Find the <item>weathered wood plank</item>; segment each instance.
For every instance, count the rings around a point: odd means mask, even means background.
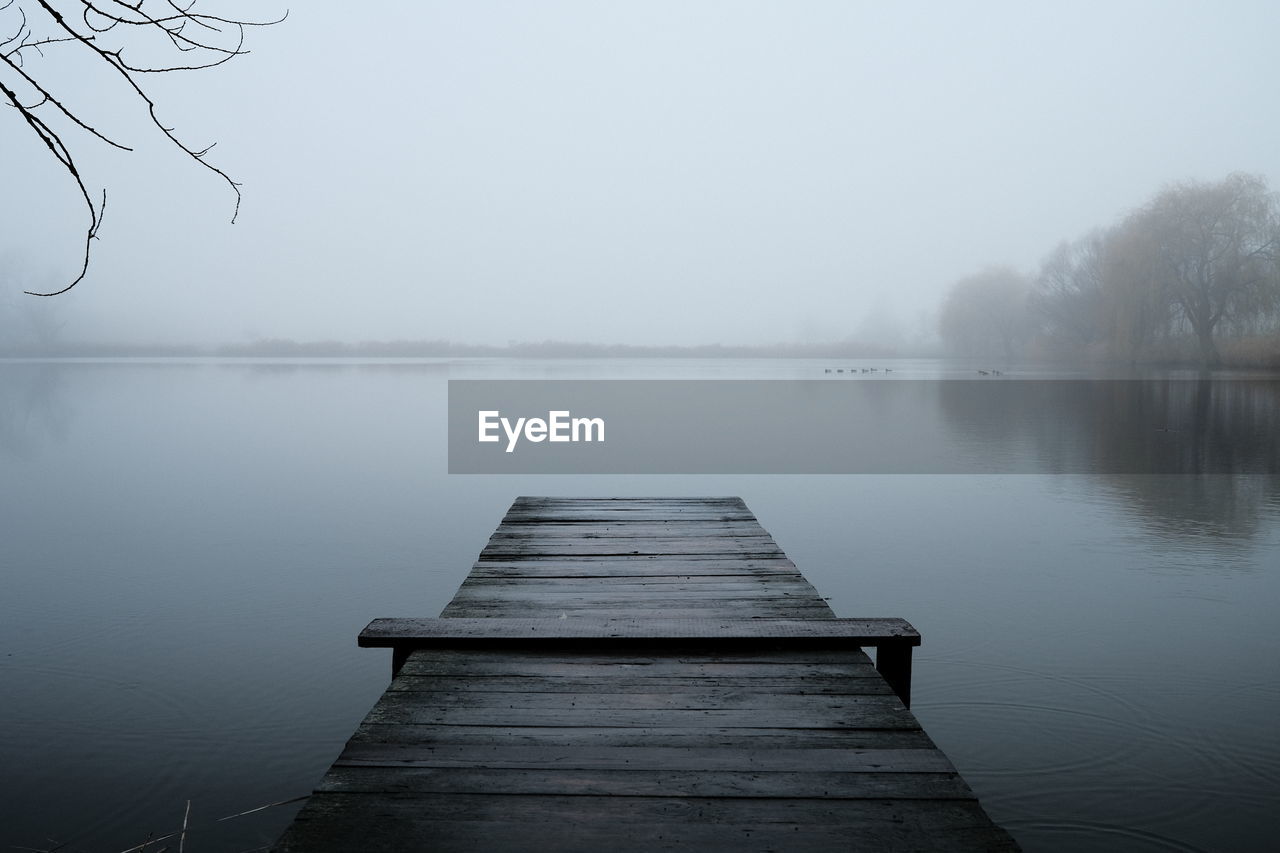
[[[550,508],[534,508],[510,511],[504,516],[498,529],[546,525],[563,525],[571,527],[585,524],[596,525],[609,524],[668,525],[685,526],[706,525],[709,529],[722,525],[744,526],[757,530],[766,530],[750,511],[728,508],[697,507],[692,509],[664,508],[659,507],[624,509],[575,507],[562,509]]]
[[[750,653],[734,649],[710,651],[703,647],[672,647],[665,654],[655,654],[650,650],[638,653],[594,651],[579,655],[576,651],[522,649],[509,655],[501,651],[434,649],[411,654],[401,672],[408,676],[458,675],[462,677],[497,676],[545,679],[559,677],[599,679],[605,685],[612,679],[667,677],[695,680],[718,679],[742,679],[794,677],[806,681],[828,678],[864,678],[873,668],[869,657],[859,650],[808,650],[802,655],[765,649]]]
[[[619,537],[640,538],[725,536],[771,538],[759,524],[744,519],[727,521],[696,520],[658,521],[625,519],[615,521],[575,522],[547,521],[535,524],[527,523],[520,524],[504,523],[491,535],[490,540],[509,538],[582,538]]]
[[[594,594],[568,590],[561,592],[544,591],[521,598],[518,593],[508,590],[460,590],[455,603],[479,607],[501,607],[511,611],[511,604],[526,605],[532,608],[545,607],[565,609],[611,607],[625,610],[629,605],[634,613],[660,611],[665,608],[688,607],[735,603],[744,604],[757,601],[763,605],[803,603],[816,606],[811,597],[801,592],[763,588],[738,590],[718,597],[707,591],[675,591],[665,596],[648,599],[644,606],[635,607],[625,593],[602,591]]]
[[[489,597],[509,598],[525,594],[533,598],[543,596],[574,596],[589,600],[604,597],[636,598],[652,596],[665,598],[714,597],[719,591],[737,598],[743,597],[792,595],[815,598],[815,590],[807,581],[790,577],[754,578],[743,576],[738,579],[719,584],[668,581],[663,585],[654,582],[640,581],[607,583],[567,579],[528,579],[536,583],[496,581],[492,579],[479,579],[462,583],[458,593],[473,599]]]
[[[592,593],[603,590],[633,594],[640,593],[680,591],[756,589],[766,587],[805,589],[812,594],[816,593],[814,587],[798,573],[776,574],[753,574],[743,573],[735,575],[703,575],[691,574],[644,576],[607,576],[573,577],[538,575],[519,577],[518,586],[534,592],[574,589]],[[517,585],[511,578],[472,573],[458,589],[510,588]]]
[[[675,520],[670,512],[656,511],[613,512],[584,510],[579,511],[510,513],[502,520],[502,526],[512,530],[528,526],[539,526],[543,524],[558,524],[569,525],[584,524],[677,523],[754,523],[755,519],[749,512],[740,513],[719,511],[705,512],[681,512]]]
[[[934,748],[896,749],[780,748],[765,750],[728,750],[712,747],[684,748],[656,746],[634,747],[579,747],[569,751],[559,746],[521,746],[495,742],[487,748],[453,745],[409,745],[394,743],[349,743],[337,763],[349,766],[408,766],[444,768],[461,767],[586,770],[590,769],[717,772],[722,771],[868,773],[899,773],[906,774],[954,772],[954,768],[942,753]]]
[[[496,558],[473,564],[473,570],[507,563],[532,567],[545,566],[588,567],[600,569],[602,574],[612,573],[615,569],[636,568],[659,566],[671,568],[683,566],[693,570],[712,570],[717,567],[776,569],[784,567],[795,569],[794,565],[782,552],[765,555],[708,554],[666,555],[662,554],[636,553],[589,555],[543,555],[531,554],[517,555],[507,560]]]
[[[434,640],[446,645],[459,642],[517,641],[522,644],[543,640],[588,639],[593,641],[622,640],[642,640],[646,642],[682,643],[718,641],[733,646],[751,640],[787,640],[790,647],[797,647],[798,641],[816,640],[824,647],[877,645],[886,642],[920,645],[920,634],[905,620],[896,618],[830,619],[821,621],[723,618],[683,619],[644,617],[600,620],[577,618],[551,621],[538,619],[504,618],[500,619],[388,618],[373,620],[359,635],[359,645],[366,647],[387,647],[408,640],[426,645]]]
[[[478,562],[471,571],[469,579],[498,578],[629,578],[672,577],[727,578],[780,576],[794,578],[803,577],[789,560],[756,558],[740,560],[727,560],[709,555],[702,559],[659,560],[655,558],[610,560],[598,559],[536,559],[500,560]]]
[[[324,781],[321,791],[378,793],[392,788],[402,793],[443,794],[518,794],[642,797],[740,797],[775,798],[782,787],[792,796],[820,799],[877,798],[971,800],[975,798],[968,786],[951,769],[934,772],[896,772],[700,771],[640,769],[598,769],[447,766],[436,767],[404,762],[393,767],[373,766],[340,758]]]
[[[663,691],[691,693],[700,688],[712,695],[712,691],[739,694],[753,692],[772,695],[825,695],[830,696],[872,694],[890,695],[892,690],[872,667],[867,667],[861,678],[845,676],[824,679],[812,678],[743,678],[699,679],[684,677],[652,677],[614,678],[607,681],[597,678],[476,676],[472,677],[438,676],[433,677],[409,676],[395,679],[388,690],[399,691],[441,691],[453,694],[470,692],[574,694],[589,693],[648,693]]]
[[[792,693],[750,692],[738,689],[708,689],[686,692],[667,691],[651,692],[627,691],[577,694],[568,699],[564,693],[549,691],[448,691],[420,689],[388,691],[386,706],[390,714],[406,707],[430,711],[475,711],[486,714],[490,711],[560,711],[565,720],[580,718],[600,712],[693,711],[701,718],[708,711],[734,711],[758,709],[771,714],[813,714],[845,720],[863,714],[878,715],[885,711],[894,711],[900,703],[891,691],[831,693]]]
[[[584,540],[562,537],[553,539],[527,538],[491,540],[479,557],[480,561],[499,559],[509,555],[546,556],[577,556],[637,555],[676,556],[696,554],[742,556],[783,555],[781,549],[768,537],[737,538],[729,537],[660,537]]]
[[[687,506],[695,508],[726,505],[745,510],[745,503],[740,496],[673,496],[651,497],[585,496],[519,496],[513,502],[512,507],[547,506],[579,507],[584,506],[604,506],[624,509],[653,506],[670,507],[683,507]]]
[[[935,745],[920,728],[886,729],[809,729],[754,727],[666,727],[526,726],[495,727],[479,725],[456,725],[448,726],[374,723],[366,720],[357,729],[350,742],[397,744],[463,745],[489,747],[496,745],[552,745],[563,748],[608,746],[697,748],[710,747],[725,750],[756,750],[782,748],[898,749],[932,749]]]
[[[411,849],[467,853],[483,850],[623,851],[685,850],[736,853],[797,850],[807,853],[845,853],[854,850],[966,853],[970,851],[1010,851],[1018,849],[972,800],[845,799],[839,800],[789,798],[763,808],[757,799],[725,797],[609,797],[460,794],[369,794],[330,792],[311,799],[277,849],[285,853],[323,850],[344,853]]]
[[[629,593],[641,597],[651,591],[654,584],[698,584],[705,588],[731,587],[735,584],[755,586],[792,584],[806,588],[810,595],[817,596],[814,587],[798,572],[784,568],[777,570],[755,570],[739,567],[736,573],[705,573],[685,569],[683,573],[645,574],[636,575],[623,573],[580,576],[557,574],[536,570],[530,574],[517,574],[497,575],[487,572],[474,572],[463,581],[461,587],[513,587],[528,588],[531,593],[545,589],[557,589],[578,586],[585,591],[617,588],[621,585],[630,585]]]
[[[756,599],[726,598],[719,601],[688,599],[650,599],[641,604],[626,601],[582,603],[571,609],[575,618],[603,619],[632,617],[647,612],[668,618],[687,619],[728,615],[738,618],[782,619],[791,618],[833,618],[833,613],[825,602],[814,602],[796,598]],[[510,616],[514,612],[513,605],[502,603],[477,603],[458,601],[446,607],[441,616],[452,618],[482,618]],[[529,601],[518,609],[525,616],[549,619],[567,615],[568,609],[564,603]],[[470,616],[465,611],[471,611],[475,614]]]
[[[569,714],[562,708],[455,708],[422,706],[405,693],[389,693],[371,711],[368,719],[375,723],[418,725],[555,726],[572,725],[699,728],[723,726],[781,728],[918,728],[918,724],[899,701],[877,703],[873,705],[807,709],[802,711],[772,707],[736,709],[700,709],[695,712],[682,708],[653,708],[594,710],[579,715]]]

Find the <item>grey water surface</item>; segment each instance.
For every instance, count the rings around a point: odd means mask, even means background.
[[[219,818],[308,793],[389,680],[388,653],[357,649],[354,636],[374,616],[435,615],[451,596],[511,500],[518,495],[740,495],[840,616],[905,616],[924,634],[913,683],[914,711],[999,821],[1030,851],[1271,850],[1280,789],[1280,477],[1262,474],[1145,475],[1112,473],[971,475],[447,475],[446,379],[512,378],[813,379],[833,364],[809,361],[453,361],[0,361],[0,847],[117,852],[180,828],[191,801],[187,851],[249,850],[271,843],[298,805],[283,805],[222,822]],[[1034,432],[982,414],[958,382],[921,403],[921,417],[948,424],[956,443],[1044,462],[1135,453],[1132,429],[1110,431],[1107,420],[1042,419]],[[1273,423],[1280,404],[1269,392],[1235,393],[1222,377],[1212,379],[1216,414],[1253,439],[1208,452],[1244,454],[1239,470],[1254,470],[1276,450],[1256,426]],[[902,379],[973,379],[971,366],[905,360],[875,362]],[[1119,401],[1115,420],[1144,416],[1146,408]],[[1005,375],[1053,380],[1054,371],[1025,367]]]

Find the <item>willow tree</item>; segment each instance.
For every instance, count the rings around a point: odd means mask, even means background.
[[[200,147],[187,142],[161,120],[156,102],[148,92],[147,78],[152,75],[214,68],[245,54],[246,28],[270,25],[280,21],[252,21],[196,10],[197,1],[165,0],[0,0],[0,101],[6,101],[17,113],[5,110],[16,122],[0,119],[0,133],[6,134],[24,127],[36,136],[74,185],[83,202],[86,218],[83,257],[78,274],[63,286],[44,292],[26,291],[39,297],[64,293],[86,278],[91,250],[106,209],[107,191],[82,173],[76,153],[86,144],[100,144],[124,151],[134,150],[108,128],[96,126],[84,118],[85,113],[57,83],[59,65],[87,57],[126,95],[144,108],[151,130],[225,184],[234,196],[231,221],[237,218],[240,202],[239,184],[206,157],[213,144]]]
[[[1145,212],[1140,211],[1128,217],[1110,233],[1101,258],[1101,273],[1103,284],[1103,332],[1112,358],[1136,364],[1152,344],[1171,333],[1174,316],[1162,270],[1160,245],[1156,235],[1145,224]]]
[[[1059,244],[1043,261],[1035,280],[1031,303],[1032,310],[1042,320],[1047,337],[1059,346],[1077,354],[1085,353],[1105,339],[1108,332],[1106,266],[1108,246],[1112,236],[1108,229],[1096,229],[1078,240]]]
[[[1184,321],[1197,338],[1202,363],[1210,368],[1221,362],[1214,335],[1224,320],[1234,320],[1270,310],[1280,298],[1280,209],[1263,176],[1235,173],[1216,183],[1185,182],[1168,187],[1125,223],[1127,250],[1115,258],[1116,263],[1152,281],[1174,317]]]

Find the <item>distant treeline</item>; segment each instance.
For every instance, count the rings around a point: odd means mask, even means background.
[[[212,348],[193,345],[173,344],[111,343],[44,341],[20,341],[14,342],[0,342],[0,358],[159,358],[208,357],[214,354]]]
[[[851,341],[819,344],[785,343],[742,345],[707,344],[690,346],[610,344],[560,341],[510,342],[503,346],[461,343],[444,340],[407,340],[346,343],[335,341],[296,342],[290,340],[272,339],[219,347],[214,354],[221,356],[338,356],[361,357],[446,357],[589,358],[669,358],[890,357],[896,354],[883,347],[876,347]]]
[[[1037,274],[1026,275],[1007,267],[992,267],[954,284],[940,311],[940,335],[954,353],[990,357],[1030,357],[1280,368],[1280,203],[1262,176],[1236,173],[1216,183],[1186,182],[1169,186],[1118,223],[1092,231],[1074,241],[1062,243],[1044,259]]]
[[[302,341],[275,338],[215,346],[67,343],[29,343],[0,348],[0,357],[72,357],[95,358],[131,357],[316,358],[420,358],[443,357],[569,358],[889,358],[905,354],[893,349],[850,341],[818,344],[789,343],[738,345],[655,346],[554,341],[532,342],[512,342],[505,345],[468,344],[444,340],[414,340],[372,341],[352,343],[334,340]]]

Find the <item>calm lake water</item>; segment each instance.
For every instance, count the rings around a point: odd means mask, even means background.
[[[117,852],[180,827],[191,800],[190,851],[248,850],[272,842],[298,806],[279,806],[224,822],[216,819],[308,793],[388,682],[389,652],[357,649],[355,635],[374,616],[434,615],[446,604],[512,499],[521,494],[624,495],[739,494],[840,616],[905,616],[923,633],[913,684],[914,711],[999,821],[1030,851],[1273,850],[1280,770],[1280,477],[1267,475],[451,476],[446,473],[445,384],[448,378],[822,378],[826,361],[575,361],[243,362],[242,361],[0,362],[0,846]],[[1047,452],[1036,436],[1010,436],[1002,424],[954,416],[965,441]],[[1092,453],[1107,442],[1105,425],[1066,422],[1052,447]],[[970,366],[883,360],[902,378],[971,378]],[[1253,435],[1275,421],[1278,403],[1224,408]]]

